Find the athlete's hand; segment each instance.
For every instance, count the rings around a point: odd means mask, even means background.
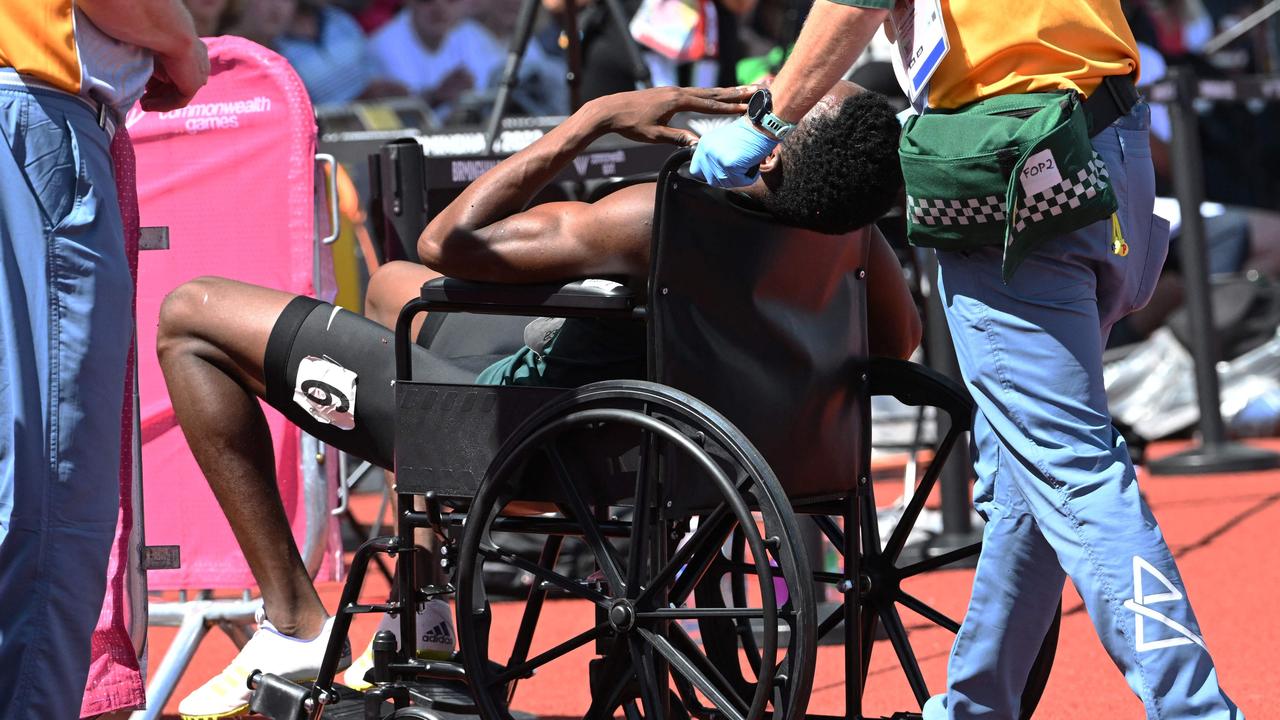
[[[674,115],[680,112],[695,112],[705,114],[742,114],[746,112],[746,103],[757,88],[747,86],[722,88],[697,88],[663,87],[616,94],[599,98],[590,102],[584,109],[594,114],[601,129],[606,132],[615,132],[635,141],[653,143],[668,143],[690,147],[699,141],[697,134],[687,129],[670,127],[668,123]]]
[[[177,55],[154,55],[155,68],[140,101],[143,110],[161,112],[178,109],[187,105],[199,89],[206,84],[210,70],[210,64],[207,47],[200,38],[194,38],[185,51]]]
[[[763,133],[745,116],[731,124],[717,128],[708,133],[698,142],[690,167],[691,173],[714,187],[742,187],[751,184],[755,178],[758,166],[780,142]]]

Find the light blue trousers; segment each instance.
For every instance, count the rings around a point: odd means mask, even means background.
[[[132,291],[107,135],[97,124],[91,110],[74,98],[51,92],[0,87],[0,352],[0,720],[67,720],[78,718],[90,657],[90,638],[103,604],[108,556],[117,518],[121,412],[126,355],[134,326],[129,310]]]
[[[1147,719],[1239,720],[1244,717],[1222,690],[1176,564],[1139,490],[1124,440],[1113,431],[1103,381],[1101,353],[1114,322],[1148,302],[1168,249],[1168,224],[1152,215],[1154,188],[1145,103],[1092,140],[1107,165],[1120,202],[1119,220],[1130,252],[1123,257],[1113,252],[1111,221],[1104,221],[1046,243],[1019,268],[1009,284],[1001,282],[1000,249],[939,252],[939,284],[961,371],[978,407],[973,435],[976,454],[975,506],[987,521],[971,602],[949,659],[947,692],[928,701],[925,720],[1018,719],[1019,698],[1068,576],[1077,588],[1104,647],[1144,705]]]

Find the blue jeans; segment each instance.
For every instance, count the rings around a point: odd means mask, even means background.
[[[132,291],[107,135],[97,124],[92,110],[74,98],[49,91],[2,87],[0,91],[0,346],[0,720],[43,718],[62,720],[78,717],[90,658],[90,638],[102,607],[109,550],[116,523],[125,363],[134,325],[129,310]]]
[[[976,456],[975,506],[987,521],[970,606],[949,658],[947,694],[933,697],[925,707],[925,719],[1019,718],[1019,698],[1068,576],[1078,589],[1101,642],[1152,719],[1196,718],[1238,720],[1244,717],[1222,690],[1173,558],[1139,489],[1124,441],[1112,428],[1103,381],[1101,353],[1114,322],[1148,302],[1168,250],[1168,224],[1152,214],[1154,185],[1145,103],[1092,139],[1106,163],[1120,203],[1119,218],[1129,255],[1114,254],[1110,219],[1048,242],[1023,263],[1007,286],[1001,280],[1001,251],[997,248],[939,252],[939,284],[962,374],[978,407],[973,434]]]

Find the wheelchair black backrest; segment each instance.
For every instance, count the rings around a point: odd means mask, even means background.
[[[783,225],[738,193],[715,190],[679,172],[689,156],[687,151],[672,156],[659,178],[645,315],[648,329],[648,378],[700,399],[739,428],[764,457],[792,498],[815,499],[847,493],[867,461],[865,288],[866,231],[834,237]],[[540,426],[571,403],[604,396],[592,389],[457,386],[416,383],[398,372],[396,466],[400,491],[463,498],[472,496],[501,446]],[[567,285],[507,286],[442,279],[424,285],[422,302],[435,303],[432,313],[442,309],[635,318],[637,299],[624,288],[605,290],[579,282]],[[639,460],[636,434],[623,432],[582,435],[574,461],[591,480],[590,502],[608,504],[630,497]],[[664,487],[680,490],[672,500],[685,511],[705,505],[716,492],[709,484],[678,481],[692,466],[667,461],[664,467],[678,479]],[[555,497],[554,482],[539,480],[545,468],[529,468],[519,499],[544,500]],[[423,442],[424,428],[449,428],[449,439]]]
[[[792,497],[813,497],[844,492],[852,487],[868,449],[864,363],[867,352],[865,266],[869,244],[866,229],[838,237],[783,225],[739,193],[714,189],[688,177],[683,168],[688,152],[676,154],[659,180],[648,305],[650,379],[692,394],[728,417],[759,449]]]

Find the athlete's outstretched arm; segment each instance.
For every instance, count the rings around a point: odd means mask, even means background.
[[[683,111],[726,114],[742,114],[752,88],[678,88],[670,87],[617,94],[593,100],[544,137],[483,174],[429,224],[418,240],[418,251],[422,262],[445,275],[471,280],[520,283],[560,280],[595,275],[641,275],[647,271],[647,254],[654,195],[653,184],[628,187],[596,203],[568,202],[547,203],[523,211],[531,199],[595,139],[612,132],[639,141],[687,145],[696,141],[696,134],[666,126],[673,114]]]

